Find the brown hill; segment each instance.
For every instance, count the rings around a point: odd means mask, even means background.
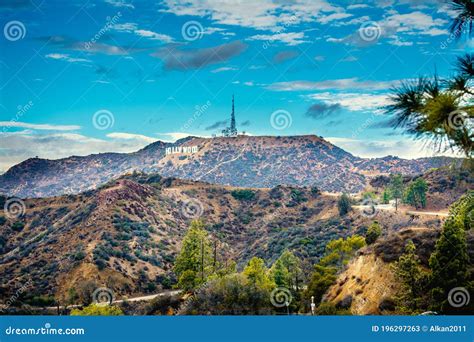
[[[269,261],[275,260],[285,248],[291,249],[311,266],[322,252],[327,241],[335,237],[351,234],[356,226],[344,226],[341,219],[330,217],[336,215],[335,198],[322,196],[316,188],[277,187],[272,189],[245,190],[151,175],[135,174],[124,176],[97,189],[80,194],[40,199],[25,200],[26,209],[24,215],[15,220],[0,216],[0,276],[3,280],[0,299],[5,300],[28,281],[32,282],[29,295],[69,295],[71,288],[78,292],[92,284],[112,286],[117,295],[150,293],[156,291],[155,286],[169,287],[173,277],[171,269],[182,239],[192,219],[201,216],[205,221],[222,261],[234,259],[241,265],[257,254]]]
[[[281,185],[302,186],[316,186],[322,190],[333,192],[358,192],[365,187],[369,179],[375,175],[399,172],[406,174],[419,174],[429,169],[451,163],[454,159],[446,158],[426,158],[414,160],[405,160],[394,157],[368,159],[358,158],[317,136],[290,136],[286,137],[254,136],[239,136],[231,138],[203,138],[191,137],[180,140],[173,144],[158,142],[152,144],[137,152],[128,154],[108,153],[81,157],[75,156],[57,160],[29,159],[11,168],[4,174],[0,176],[0,193],[23,198],[30,197],[46,197],[64,194],[74,194],[93,189],[128,172],[136,171],[149,172],[157,172],[167,177],[178,177],[184,179],[197,180],[217,184],[246,187],[265,188]],[[166,148],[196,147],[197,151],[191,151],[166,154]]]
[[[428,267],[429,258],[435,247],[435,243],[439,237],[441,230],[438,226],[430,226],[418,222],[398,231],[388,233],[386,237],[380,239],[375,245],[366,247],[353,259],[339,276],[336,282],[328,291],[324,300],[334,303],[337,307],[343,307],[355,315],[364,315],[397,314],[394,300],[400,287],[391,266],[403,254],[404,246],[408,240],[412,240],[417,248],[416,252],[423,267]],[[467,243],[469,256],[473,261],[474,255],[474,233],[471,229],[467,234]]]

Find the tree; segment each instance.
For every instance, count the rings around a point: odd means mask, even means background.
[[[119,307],[115,306],[103,305],[94,304],[90,304],[90,305],[85,307],[81,310],[82,309],[73,309],[71,312],[71,316],[116,316],[123,315],[122,311]]]
[[[338,268],[336,267],[329,267],[318,264],[314,266],[314,270],[311,276],[306,292],[306,298],[309,299],[313,295],[315,303],[320,303],[324,295],[331,285],[336,281]]]
[[[198,220],[191,221],[191,224],[189,230],[183,240],[180,253],[177,258],[173,269],[178,277],[178,287],[182,286],[188,290],[190,286],[197,286],[205,282],[207,275],[209,275],[212,264],[212,251],[209,240],[202,221]]]
[[[335,240],[331,240],[326,246],[325,256],[320,260],[319,264],[323,266],[331,266],[339,268],[346,265],[349,261],[354,255],[356,251],[365,246],[365,239],[361,236],[357,235],[353,235],[345,239],[341,238]]]
[[[470,190],[464,195],[450,207],[450,215],[452,219],[458,221],[459,224],[463,226],[466,231],[472,229],[474,226],[474,190]]]
[[[392,196],[395,200],[395,204],[396,212],[398,209],[398,201],[402,198],[403,194],[403,179],[401,175],[400,174],[396,174],[391,176],[390,185],[390,192]]]
[[[471,83],[474,78],[473,69],[474,54],[467,54],[459,58],[455,65],[456,75],[449,79],[442,80],[436,75],[430,78],[420,77],[416,80],[403,81],[398,87],[393,89],[390,98],[392,104],[386,107],[386,114],[395,116],[393,122],[395,128],[401,127],[418,139],[424,139],[430,141],[438,152],[449,148],[462,152],[467,158],[471,160],[474,147],[474,132],[471,126],[471,122],[474,117],[474,107],[472,103],[474,94]]]
[[[389,204],[389,203],[392,198],[390,191],[387,187],[386,189],[384,189],[382,196],[382,203],[385,204]]]
[[[401,288],[397,296],[397,299],[399,310],[410,313],[414,310],[419,309],[423,287],[424,280],[426,276],[422,270],[418,257],[416,254],[416,247],[410,239],[405,246],[405,252],[400,256],[398,261],[394,265],[394,271],[395,275],[399,280],[401,284]]]
[[[289,274],[288,269],[284,266],[282,261],[278,258],[273,265],[270,272],[275,283],[277,287],[283,287],[290,288],[289,279]]]
[[[374,221],[368,229],[365,237],[365,241],[367,244],[371,244],[374,243],[381,234],[382,231],[381,228],[380,224],[376,221]]]
[[[287,278],[288,287],[297,291],[299,290],[300,283],[303,277],[303,272],[301,266],[301,260],[297,257],[291,252],[286,249],[282,254],[279,259],[288,272],[288,280]]]
[[[243,274],[247,277],[249,284],[263,288],[270,289],[276,286],[274,283],[269,277],[267,268],[265,267],[263,259],[257,257],[253,257],[244,269]]]
[[[324,256],[320,260],[318,264],[316,264],[306,291],[304,296],[308,299],[314,295],[315,303],[319,303],[326,292],[335,281],[337,277],[337,273],[354,255],[356,251],[365,245],[364,237],[355,235],[344,239],[342,238],[330,241],[326,246],[326,251]]]
[[[454,311],[454,308],[450,307],[447,303],[448,294],[451,289],[458,287],[467,287],[468,283],[468,272],[469,258],[467,250],[466,233],[464,227],[461,223],[455,216],[451,216],[445,221],[441,235],[436,244],[435,249],[430,258],[429,263],[432,273],[432,284],[433,308],[445,312],[450,311]]]
[[[274,313],[275,308],[271,303],[271,294],[270,290],[264,287],[257,286],[250,284],[249,279],[242,273],[234,274],[210,280],[207,284],[196,291],[195,294],[182,305],[179,311],[180,314],[189,315],[267,315]]]
[[[301,266],[301,261],[291,252],[286,249],[276,261],[275,261],[270,270],[270,273],[274,281],[277,286],[283,286],[289,289],[293,289],[298,290],[301,281],[303,276]]]
[[[405,202],[413,206],[418,209],[426,207],[426,192],[428,188],[426,181],[422,178],[418,178],[408,186],[405,197]]]
[[[349,212],[350,212],[352,208],[351,203],[350,197],[345,193],[343,193],[340,197],[338,201],[338,207],[340,216],[344,216]]]
[[[465,29],[468,33],[469,37],[473,32],[474,5],[474,2],[471,0],[451,0],[451,8],[457,15],[452,21],[450,28],[451,33],[455,35],[459,39]]]

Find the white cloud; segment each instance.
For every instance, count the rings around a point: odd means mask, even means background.
[[[355,9],[365,8],[370,7],[366,4],[353,4],[355,5],[350,5],[346,8],[350,10]]]
[[[401,158],[410,159],[438,156],[444,155],[445,156],[460,157],[461,155],[451,152],[435,153],[433,149],[425,143],[421,141],[408,139],[398,140],[370,140],[366,139],[362,140],[336,137],[326,137],[325,139],[351,153],[357,156],[367,158],[378,158],[390,155],[397,156]]]
[[[123,24],[118,23],[120,24],[115,24],[111,27],[114,29],[119,31],[132,32],[136,30],[138,28],[136,23],[121,23]]]
[[[304,32],[289,32],[287,33],[265,34],[261,34],[252,36],[246,39],[249,40],[255,40],[266,41],[270,42],[279,41],[286,44],[290,46],[294,46],[309,42],[306,40],[304,40]]]
[[[44,130],[67,131],[78,130],[82,127],[81,126],[73,125],[63,125],[41,124],[32,124],[23,122],[11,121],[0,121],[0,127],[5,127],[26,128],[36,130]]]
[[[389,98],[387,94],[354,93],[344,93],[324,92],[309,95],[305,96],[313,100],[318,100],[330,105],[338,104],[353,111],[375,110],[379,109],[384,106],[388,105],[390,102]]]
[[[352,16],[352,14],[340,12],[339,13],[335,13],[325,16],[320,17],[322,18],[317,19],[318,22],[322,24],[326,24],[330,22],[335,20],[344,19]]]
[[[210,72],[213,73],[218,73],[228,71],[233,71],[238,70],[237,68],[233,67],[222,67],[215,69]]]
[[[342,59],[341,58],[341,62],[354,62],[358,60],[358,58],[354,56],[348,56],[346,57]]]
[[[149,30],[139,29],[137,24],[128,22],[129,23],[116,24],[111,27],[118,31],[132,33],[137,35],[141,37],[147,38],[151,40],[156,40],[161,41],[165,43],[170,43],[174,41],[172,37],[168,35],[154,32]]]
[[[377,90],[390,88],[396,81],[370,81],[372,80],[363,81],[356,78],[350,78],[346,79],[341,79],[318,81],[306,81],[300,80],[296,81],[280,82],[274,83],[268,86],[268,89],[278,91],[300,91],[323,90],[336,89],[340,90],[355,89],[366,89]]]
[[[172,138],[168,140],[164,140],[163,138],[163,141],[169,141],[173,142],[180,139],[190,136],[192,134],[181,132],[168,132],[170,133],[165,133],[157,134],[158,136],[162,136]]]
[[[390,16],[384,19],[381,23],[382,27],[395,29],[399,32],[406,32],[419,31],[416,33],[423,34],[432,35],[430,30],[437,27],[446,27],[448,22],[443,19],[434,19],[429,15],[420,11],[416,11],[409,13],[405,14],[401,14],[397,13]],[[438,35],[439,33],[435,31],[435,35]]]
[[[173,41],[173,38],[165,34],[163,34],[157,33],[152,31],[139,29],[140,30],[136,30],[133,32],[139,36],[151,39],[152,40],[158,40],[167,43],[169,43]]]
[[[134,9],[135,8],[133,4],[127,1],[123,0],[105,0],[105,2],[115,7],[121,7]]]
[[[2,147],[0,150],[0,170],[5,170],[14,165],[25,160],[36,156],[47,159],[56,159],[68,157],[72,155],[83,156],[96,153],[115,152],[128,153],[137,151],[150,143],[142,139],[125,139],[127,138],[106,140],[89,137],[78,134],[70,133],[38,134],[28,131],[0,134],[0,144]]]
[[[375,44],[382,39],[388,39],[389,44],[400,46],[408,46],[413,45],[414,36],[436,36],[448,34],[446,28],[448,24],[447,20],[439,18],[434,18],[430,15],[420,11],[416,11],[402,14],[393,9],[386,12],[388,15],[377,22],[371,21],[367,18],[367,20],[362,22],[360,28],[351,34],[340,38],[331,37],[327,39],[328,42],[341,43],[362,47]],[[367,27],[371,29],[369,37],[365,37],[369,34]],[[343,20],[337,25],[344,25]],[[409,41],[403,38],[409,37]],[[366,24],[367,28],[362,26]]]
[[[91,62],[90,60],[82,58],[75,58],[71,57],[67,54],[55,53],[51,53],[44,56],[46,57],[46,58],[58,60],[62,60],[64,61],[73,63],[78,62]]]
[[[144,143],[152,143],[157,141],[158,139],[151,137],[139,134],[126,133],[120,132],[114,132],[106,135],[108,137],[114,139],[134,140],[143,142]]]
[[[359,25],[365,22],[371,21],[369,16],[361,16],[361,17],[350,19],[352,20],[345,21],[341,21],[336,24],[336,26],[342,26],[355,25]]]
[[[167,9],[162,11],[173,13],[180,16],[185,16],[183,15],[206,17],[219,24],[224,25],[233,25],[258,29],[268,29],[274,31],[281,31],[282,27],[286,27],[304,22],[310,22],[318,20],[324,20],[325,17],[334,13],[343,13],[342,8],[336,7],[330,4],[325,0],[303,0],[281,1],[278,2],[270,0],[246,1],[245,5],[237,6],[233,1],[211,0],[166,0],[165,2]]]

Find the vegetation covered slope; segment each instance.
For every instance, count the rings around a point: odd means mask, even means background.
[[[5,299],[29,280],[33,282],[30,293],[34,295],[67,295],[71,288],[76,288],[89,281],[112,286],[117,294],[138,294],[156,291],[156,286],[169,287],[174,280],[171,269],[182,240],[191,220],[200,217],[205,218],[206,228],[216,242],[216,247],[221,260],[233,259],[241,265],[257,254],[270,259],[276,259],[284,248],[290,248],[309,261],[317,259],[327,241],[334,237],[350,234],[356,227],[343,225],[342,221],[331,217],[331,212],[335,212],[334,198],[322,196],[316,188],[277,187],[273,189],[239,189],[140,174],[122,177],[96,190],[80,194],[41,199],[25,200],[26,209],[24,215],[16,219],[1,217],[0,272],[2,279],[2,298]]]

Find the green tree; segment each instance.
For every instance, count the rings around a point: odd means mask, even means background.
[[[450,290],[456,287],[467,287],[468,283],[468,272],[469,258],[467,250],[466,232],[461,222],[456,217],[452,216],[445,221],[441,235],[436,244],[435,249],[430,258],[429,262],[432,273],[432,284],[433,308],[445,312],[454,311],[454,308],[450,307],[447,302],[448,294]]]
[[[119,307],[115,306],[103,305],[94,304],[90,304],[82,309],[72,309],[70,315],[73,316],[116,316],[123,315],[122,311]]]
[[[318,264],[315,265],[307,288],[305,297],[308,299],[314,296],[315,303],[320,303],[323,296],[332,284],[336,281],[338,268],[336,267],[329,267]]]
[[[253,257],[244,269],[243,274],[247,277],[248,281],[251,285],[263,288],[268,289],[275,287],[275,283],[270,279],[268,270],[265,266],[263,259],[257,257]]]
[[[373,244],[378,238],[381,234],[382,230],[380,224],[376,221],[374,221],[369,227],[366,234],[365,238],[365,242],[368,244]]]
[[[351,201],[349,196],[345,193],[343,193],[340,197],[338,201],[338,207],[340,216],[344,216],[352,210]]]
[[[342,238],[330,241],[326,246],[326,250],[325,254],[315,266],[304,297],[308,300],[314,295],[315,303],[319,303],[325,293],[335,281],[337,277],[337,273],[343,266],[347,264],[354,255],[356,251],[365,245],[364,237],[356,235],[344,239]]]
[[[210,280],[205,286],[196,291],[194,295],[181,306],[179,313],[186,315],[268,315],[273,313],[275,308],[271,303],[271,293],[269,289],[251,284],[245,275],[241,273],[235,273]]]
[[[463,226],[466,231],[472,229],[474,226],[474,190],[470,190],[464,195],[450,207],[450,215],[454,220],[458,221],[459,224]]]
[[[426,193],[428,189],[428,186],[426,182],[423,178],[418,178],[408,186],[405,196],[405,202],[413,206],[418,209],[426,207]]]
[[[206,230],[205,232],[203,221],[195,220],[191,222],[189,230],[183,240],[181,249],[174,266],[174,270],[178,278],[178,287],[182,286],[189,290],[191,285],[197,286],[205,282],[207,276],[211,273],[212,263],[212,251]]]
[[[361,236],[357,235],[353,235],[345,239],[341,238],[335,240],[331,240],[326,246],[325,256],[320,260],[319,264],[323,266],[331,266],[339,268],[346,265],[349,261],[354,255],[356,251],[365,246],[365,239]]]
[[[410,239],[406,244],[404,253],[400,256],[398,261],[394,265],[394,272],[401,284],[401,288],[397,296],[397,305],[400,311],[407,313],[411,313],[419,308],[424,286],[423,287],[426,276],[421,267],[419,259],[416,253],[416,247]]]
[[[382,196],[382,203],[385,204],[389,204],[389,203],[392,198],[390,191],[387,187],[386,189],[384,189]]]
[[[404,186],[403,185],[403,180],[402,175],[398,174],[391,176],[390,184],[389,188],[392,196],[395,200],[395,204],[396,212],[398,209],[398,204],[403,195]]]
[[[291,252],[286,249],[282,254],[279,259],[282,263],[288,272],[288,278],[287,282],[289,288],[294,289],[298,292],[300,285],[300,283],[303,277],[303,272],[301,266],[301,260],[297,257]]]
[[[375,200],[377,196],[376,195],[374,192],[370,191],[366,191],[362,193],[362,199],[365,200]]]
[[[284,266],[282,261],[278,258],[273,265],[270,271],[272,277],[274,282],[275,282],[276,286],[290,288],[289,279],[289,274],[288,269]]]

